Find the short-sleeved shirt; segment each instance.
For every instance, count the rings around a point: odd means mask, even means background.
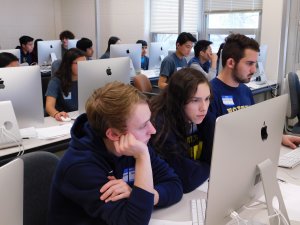
[[[53,77],[50,81],[48,85],[48,87],[45,96],[50,96],[55,98],[56,99],[56,103],[55,107],[58,111],[62,111],[69,112],[78,110],[78,85],[77,81],[73,81],[72,84],[71,90],[67,96],[64,95],[61,88],[61,82],[59,78],[55,77]]]
[[[232,87],[227,85],[219,79],[218,78],[214,78],[211,82],[212,89],[213,93],[213,99],[210,104],[210,111],[214,114],[216,118],[225,114],[233,112],[238,110],[244,108],[248,107],[254,104],[254,101],[253,96],[251,91],[246,85],[241,83],[238,87]]]
[[[173,73],[182,68],[188,67],[187,66],[187,61],[185,57],[184,57],[181,59],[177,57],[176,53],[172,53],[172,54],[168,56],[162,61],[160,71],[160,75],[163,76],[167,77],[168,80],[172,75]]]

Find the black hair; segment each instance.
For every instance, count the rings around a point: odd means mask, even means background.
[[[19,42],[22,47],[23,43],[25,46],[28,42],[32,42],[34,39],[33,38],[29,36],[24,35],[19,38]]]
[[[176,41],[176,44],[179,43],[179,45],[182,45],[189,41],[194,42],[196,42],[196,38],[190,33],[186,32],[181,32],[183,33],[180,33]]]
[[[138,44],[142,44],[142,47],[147,46],[148,46],[147,42],[144,40],[139,40],[135,43]]]
[[[8,52],[3,52],[1,53],[0,54],[0,68],[2,68],[8,66],[11,62],[18,61],[20,60],[13,54]]]
[[[115,44],[120,40],[120,38],[115,36],[111,36],[108,41],[108,44],[106,52],[110,52],[110,45]]]
[[[86,52],[87,49],[92,47],[93,45],[92,41],[90,39],[86,38],[81,38],[81,39],[77,41],[76,45],[76,49],[77,48],[85,52]]]
[[[199,84],[206,83],[211,91],[210,84],[204,74],[198,70],[191,68],[183,68],[172,75],[168,84],[162,92],[157,96],[151,98],[150,106],[152,113],[152,121],[157,130],[156,134],[152,135],[151,143],[156,151],[164,158],[171,154],[175,154],[187,153],[189,147],[186,142],[187,130],[190,126],[187,120],[184,109],[185,105],[189,103],[191,98],[196,92]],[[172,146],[168,146],[166,142],[170,133],[174,133],[177,143]]]
[[[69,91],[70,92],[72,84],[72,65],[73,63],[77,58],[85,56],[85,53],[79,49],[75,48],[70,48],[72,49],[67,50],[65,54],[63,56],[62,61],[55,75],[57,77],[60,79],[61,83],[62,92],[63,92],[65,96],[68,96]]]
[[[75,36],[71,31],[67,30],[63,31],[62,31],[59,36],[60,40],[63,40],[64,38],[69,39],[74,39],[75,37]]]
[[[235,62],[235,63],[239,63],[240,59],[244,58],[245,49],[251,49],[255,51],[259,52],[259,45],[257,41],[242,34],[231,34],[225,39],[225,43],[223,47],[222,56],[222,66],[225,67],[226,63],[229,58],[233,58]]]
[[[194,47],[194,51],[195,57],[197,57],[198,58],[200,54],[201,51],[206,51],[208,47],[212,44],[212,42],[207,40],[201,40],[197,41],[197,42]]]

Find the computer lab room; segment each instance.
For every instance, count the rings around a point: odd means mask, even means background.
[[[202,225],[300,225],[300,87],[300,0],[51,0],[0,0],[0,211],[1,225]]]

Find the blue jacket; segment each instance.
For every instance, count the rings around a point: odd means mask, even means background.
[[[209,176],[213,142],[215,122],[215,118],[209,111],[201,124],[197,125],[197,131],[192,135],[188,135],[184,138],[189,139],[193,139],[197,144],[201,143],[200,158],[194,160],[189,154],[183,147],[179,145],[178,140],[179,139],[174,132],[169,132],[166,138],[164,146],[164,152],[159,154],[161,154],[162,159],[163,157],[174,170],[181,180],[183,188],[183,192],[187,193],[192,191],[202,184]],[[155,122],[156,128],[158,133],[162,126],[163,122],[158,115]]]
[[[110,224],[131,225],[144,225],[148,224],[152,213],[155,195],[133,185],[134,179],[134,175],[135,161],[133,157],[124,156],[118,157],[108,152],[101,137],[97,136],[88,123],[86,114],[82,114],[76,121],[71,130],[71,141],[67,151],[59,163],[52,186],[48,219],[48,225],[63,225],[67,224],[78,225],[89,224],[106,225]],[[182,198],[182,188],[180,180],[170,167],[162,160],[154,154],[152,149],[149,148],[153,173],[153,179],[155,188],[159,194],[159,202],[157,207],[168,206],[177,202]],[[133,188],[129,198],[113,202],[106,203],[100,200],[100,195],[99,191],[102,186],[108,182],[107,176],[112,174],[109,172],[113,170],[113,175],[118,179],[123,179]]]

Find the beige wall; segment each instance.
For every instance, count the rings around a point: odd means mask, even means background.
[[[56,16],[54,12],[57,5],[57,0],[0,0],[0,45],[2,49],[15,48],[19,43],[18,38],[23,35],[28,35],[34,37],[34,38],[51,39],[55,37],[55,26]]]

